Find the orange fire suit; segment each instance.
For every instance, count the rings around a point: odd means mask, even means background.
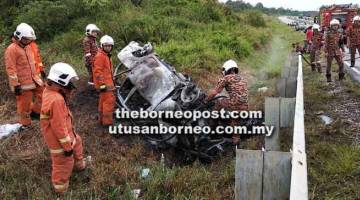
[[[36,43],[34,42],[35,41],[31,42],[29,46],[31,47],[33,54],[33,56],[35,64],[36,73],[40,76],[41,76],[41,72],[44,72],[44,70],[41,56],[40,51]],[[47,77],[43,77],[41,78],[45,78]]]
[[[95,88],[100,91],[100,96],[98,108],[100,116],[100,123],[105,126],[107,125],[111,125],[113,122],[112,116],[114,111],[115,100],[114,91],[115,89],[113,79],[113,69],[111,60],[110,55],[103,51],[104,50],[99,50],[94,59],[94,64],[93,73]],[[107,89],[100,90],[101,87],[102,86]]]
[[[32,111],[36,113],[40,113],[42,93],[43,89],[43,82],[36,72],[32,51],[29,45],[25,46],[25,47],[18,42],[13,40],[13,43],[8,46],[5,52],[5,62],[7,74],[9,78],[9,83],[11,91],[15,91],[15,87],[20,87],[22,92],[16,96],[17,111],[19,116],[19,122],[23,125],[30,125],[31,123],[30,113]],[[34,95],[35,102],[33,102],[33,97]]]
[[[70,176],[71,176],[74,166],[76,170],[83,170],[86,166],[83,156],[82,138],[75,133],[72,122],[73,122],[72,115],[66,104],[64,97],[60,92],[59,86],[46,86],[43,95],[43,103],[41,108],[40,123],[42,133],[45,141],[50,151],[52,163],[52,183],[56,193],[64,193],[68,190]],[[72,155],[65,156],[65,152],[69,152],[73,150]]]

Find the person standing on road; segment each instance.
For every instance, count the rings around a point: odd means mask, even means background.
[[[73,117],[67,105],[67,103],[72,93],[76,88],[74,82],[79,79],[74,69],[69,65],[65,63],[56,63],[51,68],[49,72],[47,85],[43,93],[43,103],[41,108],[40,125],[42,134],[50,152],[52,163],[52,173],[51,177],[53,186],[55,191],[58,195],[64,195],[69,186],[69,180],[72,173],[73,169],[80,171],[85,169],[86,165],[85,161],[83,158],[83,149],[81,137],[75,132],[73,122]]]
[[[115,89],[113,78],[113,68],[111,60],[111,51],[113,50],[114,42],[113,38],[105,34],[100,40],[101,49],[97,53],[94,59],[93,77],[94,77],[95,88],[100,92],[99,104],[98,105],[99,115],[99,119],[102,126],[106,127],[113,124],[113,116],[115,101],[114,91]]]
[[[323,39],[323,35],[320,31],[320,27],[318,24],[314,24],[312,27],[314,34],[311,41],[310,59],[311,63],[312,71],[315,71],[316,67],[318,71],[320,73],[321,73],[320,54],[322,52],[320,52],[322,45]]]
[[[341,35],[338,31],[339,27],[340,27],[340,23],[337,19],[333,19],[330,23],[330,30],[326,33],[325,40],[325,55],[327,60],[327,64],[326,73],[327,82],[331,82],[332,81],[331,76],[331,67],[333,59],[335,58],[339,67],[339,79],[340,81],[344,79],[344,74],[345,76],[344,70],[344,66],[342,58],[343,54],[341,48],[342,44]]]
[[[85,62],[85,67],[87,68],[89,75],[89,79],[88,83],[89,85],[93,85],[93,74],[92,72],[93,68],[93,64],[94,58],[98,50],[96,39],[100,31],[100,29],[94,24],[88,24],[86,27],[86,36],[83,41],[83,45]]]
[[[310,52],[312,38],[313,36],[313,31],[312,26],[311,26],[307,28],[306,32],[305,47],[306,53]]]
[[[347,32],[348,39],[351,57],[351,63],[350,67],[354,67],[355,65],[355,57],[356,51],[357,49],[360,55],[360,16],[355,16],[353,19],[353,23],[352,27],[349,28]]]
[[[9,78],[9,83],[11,91],[13,91],[16,97],[17,112],[19,116],[19,123],[23,125],[23,129],[31,125],[31,118],[35,119],[39,119],[42,99],[42,95],[44,83],[43,82],[36,71],[32,49],[29,44],[36,39],[35,33],[32,27],[25,23],[22,23],[17,26],[12,43],[7,48],[5,52],[5,59],[6,71]],[[35,101],[32,100],[34,96]]]

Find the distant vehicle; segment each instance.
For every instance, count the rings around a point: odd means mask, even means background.
[[[299,24],[295,26],[295,30],[298,31],[303,31],[308,28],[308,27],[312,25],[313,24],[303,22],[299,22],[301,23],[297,23]]]
[[[320,8],[320,20],[321,26],[322,28],[329,27],[330,25],[330,21],[333,19],[337,19],[341,22],[341,26],[344,30],[351,26],[353,17],[357,15],[358,8],[356,5],[350,4],[343,4],[335,5],[336,4],[329,6],[324,6]]]

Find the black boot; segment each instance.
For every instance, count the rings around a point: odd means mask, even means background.
[[[316,69],[314,64],[312,64],[311,67],[312,71],[316,71],[314,70]]]
[[[355,66],[355,62],[351,62],[351,63],[350,67],[353,68]]]
[[[346,75],[343,73],[339,73],[339,81],[344,80],[346,78],[344,76]]]
[[[30,114],[31,119],[34,120],[40,120],[40,114],[32,111]]]
[[[326,75],[327,81],[328,82],[332,82],[331,75]]]
[[[322,73],[322,69],[321,65],[318,65],[317,68],[318,73]]]

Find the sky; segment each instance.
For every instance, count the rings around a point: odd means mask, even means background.
[[[290,8],[294,10],[307,11],[312,10],[310,11],[318,10],[322,5],[343,4],[347,4],[351,3],[360,5],[360,0],[244,0],[242,1],[247,2],[253,5],[254,5],[259,2],[261,2],[264,6],[265,7],[273,7],[277,8],[281,7],[286,8]],[[225,2],[228,0],[218,0],[221,2]]]

